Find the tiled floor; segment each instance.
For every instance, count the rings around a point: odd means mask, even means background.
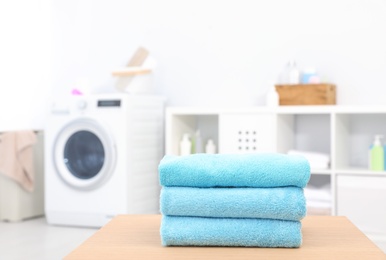
[[[48,225],[45,218],[38,218],[17,222],[0,222],[0,259],[9,260],[22,260],[26,259],[33,260],[49,260],[62,259],[84,241],[97,231],[97,229],[85,228],[64,227]]]

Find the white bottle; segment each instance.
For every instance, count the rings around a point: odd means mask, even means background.
[[[216,147],[213,140],[212,139],[208,139],[205,149],[205,152],[208,154],[215,154],[216,152]]]
[[[189,134],[185,133],[182,138],[182,139],[180,143],[180,156],[187,155],[191,154],[192,144],[190,140],[190,138]]]
[[[297,66],[295,61],[289,61],[279,75],[279,81],[278,79],[279,84],[285,84],[283,85],[294,84],[299,84],[300,82],[300,71]]]
[[[200,134],[200,130],[197,130],[195,134],[195,151],[193,152],[198,153],[203,153],[203,146],[202,139]]]
[[[266,105],[270,107],[274,107],[279,106],[279,95],[277,91],[276,90],[275,86],[272,86],[268,92],[266,96]]]
[[[300,73],[299,69],[298,69],[295,61],[290,61],[288,64],[287,73],[288,71],[288,83],[291,84],[299,84],[300,82]]]

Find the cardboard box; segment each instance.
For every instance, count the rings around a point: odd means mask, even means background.
[[[298,85],[275,85],[276,89],[279,95],[279,104],[282,105],[336,105],[336,86],[332,84],[300,84]]]

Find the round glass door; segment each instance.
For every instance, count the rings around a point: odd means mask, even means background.
[[[93,132],[81,130],[71,135],[68,140],[64,148],[64,162],[71,174],[78,178],[83,179],[89,179],[95,177],[99,173],[103,166],[105,155],[104,147],[100,139]]]
[[[111,174],[115,165],[115,148],[110,134],[109,136],[102,126],[95,121],[90,119],[80,119],[72,122],[65,127],[60,133],[57,138],[54,149],[54,161],[59,174],[66,183],[76,188],[86,189],[95,188],[104,182]]]

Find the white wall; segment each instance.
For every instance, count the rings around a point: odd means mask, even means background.
[[[270,82],[274,81],[287,60],[294,58],[301,67],[315,66],[321,74],[338,85],[338,104],[384,104],[386,91],[385,77],[386,73],[386,0],[312,0],[276,0],[266,1],[230,0],[220,1],[134,0],[64,1],[54,0],[54,13],[57,39],[55,87],[58,93],[68,93],[71,85],[80,77],[89,77],[98,90],[112,91],[114,82],[110,74],[112,69],[125,65],[138,45],[146,46],[158,62],[156,81],[158,91],[168,97],[170,105],[264,105],[264,94],[268,89]]]
[[[10,119],[8,112],[14,101],[19,104],[20,92],[27,96],[22,103],[29,108],[37,104],[29,97],[34,94],[34,98],[49,92],[40,82],[37,75],[44,76],[46,71],[52,68],[52,87],[54,96],[67,96],[80,78],[89,78],[95,92],[114,91],[114,78],[110,75],[111,70],[125,65],[139,45],[148,48],[158,64],[155,74],[157,92],[167,96],[169,105],[251,106],[264,104],[264,96],[271,82],[276,80],[279,73],[289,59],[295,59],[301,67],[315,67],[325,77],[338,86],[338,104],[354,105],[384,104],[386,93],[385,75],[386,71],[386,0],[311,0],[273,0],[269,1],[237,0],[212,1],[196,0],[179,1],[175,0],[41,0],[37,2],[52,3],[52,7],[49,11],[52,15],[53,62],[51,67],[42,61],[47,58],[42,50],[48,50],[46,35],[38,35],[46,18],[36,15],[37,1],[18,0],[8,3],[12,10],[1,9],[2,29],[8,29],[6,36],[17,37],[7,43],[2,42],[1,54],[6,56],[7,62],[2,62],[3,79],[0,79],[2,92],[0,96],[0,117]],[[20,71],[20,66],[34,69]],[[17,8],[21,1],[24,8]],[[7,27],[12,23],[13,29]],[[24,32],[19,35],[13,32]],[[46,27],[43,32],[50,31]],[[17,117],[22,118],[19,111]]]
[[[50,18],[51,12],[50,0],[38,0],[32,1],[24,0],[0,1],[0,30],[1,34],[0,47],[0,132],[4,131],[22,129],[41,129],[44,121],[44,114],[47,104],[47,99],[50,95],[52,85],[51,82],[51,26]]]

